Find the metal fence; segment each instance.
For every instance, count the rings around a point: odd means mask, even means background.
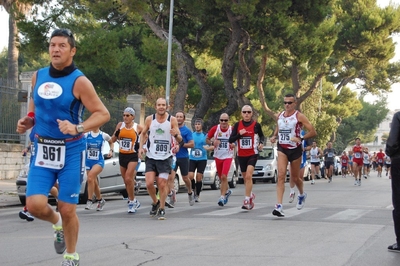
[[[19,90],[17,85],[4,79],[0,79],[0,142],[21,142],[25,140],[25,136],[22,136],[16,133],[16,127],[17,121],[20,117],[21,109],[21,105],[26,105],[26,103],[18,103],[18,94]]]

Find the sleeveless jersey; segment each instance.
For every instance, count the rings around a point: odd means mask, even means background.
[[[152,119],[149,130],[147,144],[146,142],[147,148],[147,152],[146,156],[152,159],[159,160],[165,160],[171,156],[171,152],[170,150],[172,145],[171,142],[171,136],[170,132],[171,128],[171,116],[170,114],[164,123],[160,123],[156,120],[156,116],[157,115],[153,114]]]
[[[207,135],[203,132],[193,132],[192,134],[194,142],[194,146],[191,150],[189,155],[189,159],[192,160],[198,161],[201,160],[207,160],[207,152],[203,146],[206,145],[206,137]]]
[[[37,75],[36,82],[33,93],[33,98],[35,106],[35,117],[36,121],[35,126],[35,133],[42,137],[46,137],[54,139],[66,139],[76,137],[76,135],[64,134],[59,130],[57,119],[63,120],[67,120],[73,124],[78,124],[82,122],[82,116],[84,111],[84,107],[80,100],[76,99],[73,93],[73,89],[75,82],[78,77],[83,76],[83,73],[77,69],[67,76],[54,78],[49,75],[49,67],[38,70]]]
[[[377,162],[382,164],[383,162],[384,164],[384,160],[385,154],[383,152],[378,152],[377,155]]]
[[[370,157],[369,153],[365,153],[364,151],[363,156],[363,163],[366,164],[370,164]]]
[[[311,148],[310,151],[310,162],[320,162],[320,160],[318,156],[318,147],[314,147],[316,148]]]
[[[137,132],[135,128],[135,122],[132,127],[132,128],[128,129],[123,121],[120,128],[119,139],[119,147],[120,145],[119,152],[122,154],[132,154],[137,152],[135,148],[135,146],[138,140],[138,136]]]
[[[278,117],[278,126],[279,130],[278,135],[279,136],[278,140],[279,144],[282,148],[289,149],[294,149],[301,145],[301,142],[295,142],[291,140],[291,139],[295,137],[300,138],[300,134],[302,126],[302,123],[298,121],[297,117],[298,111],[295,111],[291,116],[287,117],[284,116],[284,112],[281,113]]]
[[[257,154],[258,154],[258,148],[257,150],[258,140],[258,135],[257,137],[254,131],[254,130],[256,123],[254,120],[250,125],[246,127],[243,123],[242,121],[239,121],[237,132],[238,130],[238,132],[243,129],[246,129],[246,133],[242,135],[240,139],[238,139],[238,156],[245,157],[251,156]]]
[[[341,165],[343,166],[347,166],[349,159],[347,156],[342,156],[341,159]]]
[[[220,125],[217,125],[209,131],[215,130],[215,131],[213,136],[215,141],[217,138],[220,142],[219,146],[214,148],[214,157],[220,159],[225,159],[232,158],[233,156],[234,151],[230,147],[229,142],[229,138],[232,132],[232,127],[230,126],[225,130],[227,131],[222,131]]]
[[[97,133],[89,132],[85,133],[86,141],[87,152],[86,153],[86,159],[88,160],[92,160],[96,161],[100,160],[104,160],[103,154],[102,153],[102,149],[104,141],[109,141],[111,137],[107,134],[101,131]]]
[[[353,148],[353,161],[358,161],[358,162],[362,161],[362,156],[363,152],[362,151],[362,147],[360,146],[354,145]]]

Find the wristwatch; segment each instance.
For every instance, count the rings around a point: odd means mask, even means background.
[[[78,133],[83,133],[84,132],[84,128],[83,124],[78,124],[77,126],[76,124],[76,129]]]

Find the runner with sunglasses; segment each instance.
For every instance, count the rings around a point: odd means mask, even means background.
[[[287,94],[284,98],[285,111],[278,114],[275,117],[277,121],[277,126],[273,136],[270,139],[271,143],[278,141],[278,171],[277,194],[277,203],[272,213],[274,215],[280,217],[284,217],[283,206],[282,204],[285,187],[286,171],[289,161],[290,163],[290,177],[296,185],[299,191],[298,197],[297,208],[299,210],[303,208],[307,195],[304,191],[303,186],[303,180],[300,174],[300,166],[303,152],[302,141],[308,139],[315,137],[317,134],[314,128],[305,115],[296,110],[296,97],[292,94]],[[300,135],[303,125],[306,128],[307,132],[302,138]]]
[[[236,123],[233,128],[229,139],[229,143],[237,142],[239,163],[245,186],[245,198],[241,209],[250,210],[254,208],[254,203],[255,195],[252,191],[252,187],[253,183],[252,178],[254,170],[258,157],[259,151],[263,149],[264,139],[264,135],[260,124],[252,119],[253,115],[253,111],[252,107],[248,105],[244,105],[241,110],[242,120]]]

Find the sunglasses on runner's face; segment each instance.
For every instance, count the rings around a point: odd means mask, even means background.
[[[253,112],[252,111],[242,111],[242,113],[247,114],[245,113],[249,114]]]
[[[290,105],[294,102],[283,102],[285,106],[286,105]]]
[[[123,114],[123,117],[129,117],[133,115],[130,114]]]
[[[228,119],[220,119],[220,122],[228,122]]]

